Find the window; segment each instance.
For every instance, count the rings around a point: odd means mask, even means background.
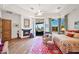
[[[58,19],[52,19],[51,23],[52,29],[52,31],[58,31]]]
[[[58,32],[58,27],[60,31],[62,27],[64,27],[64,18],[61,18],[61,20],[58,19],[58,18],[56,18],[51,20],[51,27],[52,27],[52,31]],[[59,25],[60,24],[60,25]],[[59,27],[60,27],[60,28]]]

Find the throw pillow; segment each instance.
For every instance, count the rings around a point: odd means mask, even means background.
[[[74,33],[74,38],[79,38],[79,33]]]

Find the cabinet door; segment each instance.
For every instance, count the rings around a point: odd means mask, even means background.
[[[3,19],[2,22],[2,26],[3,30],[2,28],[3,32],[3,41],[7,41],[11,39],[11,20],[7,20]]]

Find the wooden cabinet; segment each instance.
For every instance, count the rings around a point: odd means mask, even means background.
[[[2,23],[2,26],[1,25],[0,27],[2,27],[2,41],[4,41],[2,42],[7,41],[11,39],[11,20],[3,19],[2,20],[1,18],[0,23]]]

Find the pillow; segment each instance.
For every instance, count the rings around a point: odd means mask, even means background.
[[[69,33],[65,36],[73,37],[74,35],[75,34]]]
[[[72,34],[74,34],[74,32],[65,31],[65,35]]]
[[[68,32],[72,32],[79,33],[79,30],[67,30]]]
[[[79,33],[79,30],[76,30],[73,32],[78,33]]]
[[[69,32],[74,32],[74,30],[66,30]]]
[[[70,32],[66,31],[65,34],[66,36],[73,37],[74,36],[74,32]]]
[[[79,38],[79,33],[74,33],[74,38]]]

